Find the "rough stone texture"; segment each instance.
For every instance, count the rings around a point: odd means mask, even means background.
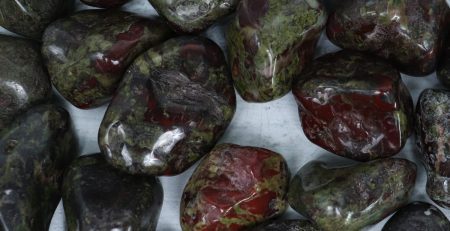
[[[419,151],[422,155],[428,173],[427,192],[431,199],[441,206],[450,207],[450,188],[448,183],[450,179],[450,103],[450,91],[434,89],[425,89],[422,93],[419,99],[416,110],[416,138]]]
[[[54,86],[67,100],[77,107],[85,109],[98,106],[108,101],[114,93],[126,69],[138,55],[154,45],[161,43],[170,36],[171,32],[159,18],[143,18],[130,13],[112,10],[89,10],[87,11],[79,12],[67,18],[61,19],[53,23],[47,28],[43,37],[43,46],[42,51]]]
[[[118,7],[130,1],[131,0],[81,0],[81,2],[91,6],[103,8],[111,8]]]
[[[181,202],[180,216],[182,229],[186,231],[220,231],[235,231],[247,228],[283,213],[286,208],[286,197],[289,175],[287,164],[281,155],[266,149],[251,147],[246,147],[230,144],[221,144],[214,148],[199,165],[189,180],[184,190]]]
[[[0,26],[1,26],[15,33],[38,40],[40,40],[43,32],[48,25],[59,17],[67,14],[74,4],[74,0],[0,0]]]
[[[228,54],[235,86],[244,100],[254,102],[266,102],[283,96],[291,90],[294,79],[312,60],[317,41],[326,22],[326,14],[320,1],[314,0],[243,0],[239,6],[235,18],[231,23],[227,32]]]
[[[168,41],[161,45],[151,49],[135,60],[133,64],[127,72],[117,93],[107,111],[100,127],[99,138],[99,144],[108,161],[113,165],[128,172],[155,175],[173,175],[183,172],[204,155],[210,151],[226,129],[234,114],[236,105],[235,94],[222,51],[216,44],[206,38],[196,37],[179,37]]]
[[[314,161],[301,168],[291,181],[288,197],[289,203],[293,209],[310,219],[323,231],[357,231],[368,225],[374,224],[383,219],[393,212],[407,203],[414,186],[416,178],[416,165],[408,160],[398,159],[384,159],[348,167],[330,167],[325,162]]]
[[[280,220],[276,221],[271,221],[264,224],[258,226],[252,229],[249,230],[251,231],[319,231],[319,229],[315,227],[312,223],[306,220]]]
[[[63,172],[77,155],[76,142],[71,127],[69,114],[63,109],[57,106],[49,104],[45,104],[31,108],[15,120],[10,126],[0,133],[0,213],[1,217],[0,226],[4,230],[16,230],[25,231],[48,230],[51,219],[61,197],[61,188]]]
[[[348,51],[343,51],[326,55],[316,60],[302,75],[300,81],[294,85],[293,92],[299,105],[299,112],[301,116],[302,126],[306,136],[309,140],[327,150],[338,155],[360,161],[365,161],[388,157],[396,154],[402,149],[413,130],[413,102],[408,90],[402,81],[399,72],[390,65],[379,59],[369,57],[360,53]]]
[[[410,75],[419,76],[427,75],[435,70],[437,62],[447,30],[449,11],[445,0],[386,0],[372,1],[348,0],[333,4],[337,7],[334,12],[330,14],[327,27],[327,34],[331,41],[342,48],[365,51],[390,60],[403,72]]]
[[[163,189],[158,179],[151,176],[137,176],[129,175],[114,168],[108,164],[101,154],[95,154],[81,157],[72,164],[66,173],[63,186],[63,203],[69,230],[156,230],[157,225],[163,201]]]
[[[165,17],[172,28],[178,32],[183,33],[194,33],[202,31],[219,19],[231,13],[235,10],[236,6],[240,0],[174,0],[170,1],[164,0],[149,0],[150,3],[161,16]]]
[[[44,69],[41,58],[39,45],[31,41],[7,36],[0,35],[0,124],[0,131],[6,126],[10,124],[14,117],[34,105],[49,98],[51,91],[51,87],[50,80]]]
[[[447,46],[443,53],[444,53],[439,63],[437,71],[437,76],[440,81],[445,87],[450,88],[450,35],[447,40]]]
[[[396,212],[394,216],[390,218],[381,231],[446,231],[450,230],[450,222],[442,212],[436,207],[430,204],[422,202],[414,202]]]

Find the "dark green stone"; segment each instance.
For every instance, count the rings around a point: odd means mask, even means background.
[[[403,159],[384,159],[347,167],[332,167],[323,162],[316,161],[309,163],[300,169],[291,182],[288,197],[289,203],[293,209],[310,219],[323,231],[356,231],[382,220],[390,214],[407,203],[415,183],[416,177],[416,167],[414,163]]]
[[[76,156],[76,142],[71,127],[70,116],[65,110],[57,106],[49,104],[45,104],[31,108],[15,120],[10,126],[0,133],[0,214],[2,230],[36,231],[47,230],[54,212],[61,198],[61,188],[63,172]]]
[[[270,221],[268,222],[251,229],[248,231],[319,231],[319,229],[315,227],[312,223],[306,220],[279,220],[275,221]]]
[[[444,53],[439,63],[437,71],[437,76],[440,81],[445,87],[450,88],[450,36],[447,40],[446,48],[443,53]]]
[[[81,2],[91,6],[103,8],[111,8],[118,7],[130,1],[131,0],[81,0]]]
[[[163,189],[158,179],[151,176],[133,176],[115,169],[107,163],[102,155],[98,154],[83,156],[72,163],[65,176],[63,187],[63,203],[69,230],[155,230],[158,222],[163,200]]]

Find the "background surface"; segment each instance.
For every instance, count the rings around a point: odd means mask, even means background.
[[[293,95],[290,93],[284,97],[272,102],[260,104],[248,103],[244,101],[237,95],[237,109],[233,120],[220,142],[267,148],[283,155],[287,161],[292,175],[296,173],[302,166],[312,160],[323,160],[342,163],[352,163],[352,161],[336,156],[309,142],[302,131],[297,108]],[[81,154],[89,154],[99,152],[97,141],[97,134],[99,126],[107,107],[106,105],[95,109],[87,110],[81,110],[72,106],[61,98],[61,102],[71,114],[75,130],[78,136]],[[157,231],[174,231],[181,230],[179,223],[179,204],[183,189],[197,164],[183,174],[173,177],[160,177],[164,190],[164,200]],[[424,168],[419,159],[419,154],[415,148],[414,137],[411,137],[405,147],[397,157],[406,158],[415,162],[418,167],[418,177],[411,201],[424,201],[432,203],[425,192],[426,177]],[[441,88],[435,76],[437,75],[433,74],[426,77],[416,77],[402,76],[412,95],[415,104],[421,91],[427,88]],[[144,16],[155,15],[156,13],[147,0],[134,0],[122,7],[127,11],[131,11]],[[226,22],[218,22],[203,34],[216,42],[225,50],[222,28]],[[65,220],[62,202],[55,212],[50,229],[52,231],[61,231],[66,230]],[[316,56],[335,51],[340,50],[328,41],[323,34],[317,48]],[[377,231],[381,229],[388,218],[381,222],[363,230],[370,231]],[[288,218],[302,218],[290,208],[284,216]],[[89,8],[77,1],[77,10]],[[8,32],[0,27],[0,34],[13,34]],[[450,210],[441,209],[450,219]]]

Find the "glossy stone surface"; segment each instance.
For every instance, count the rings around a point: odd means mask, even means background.
[[[54,105],[44,104],[32,108],[18,117],[10,126],[0,133],[0,210],[2,230],[18,230],[25,231],[48,230],[51,219],[61,197],[61,188],[63,172],[77,155],[76,144],[71,127],[70,116],[64,109]]]
[[[81,0],[81,2],[91,6],[103,8],[111,8],[118,7],[130,1],[131,0]]]
[[[163,190],[159,181],[156,177],[148,176],[136,176],[130,175],[115,169],[107,163],[101,154],[95,154],[81,157],[72,164],[65,175],[63,189],[63,202],[68,226],[68,230],[156,230],[157,225],[163,201]]]
[[[416,167],[414,163],[403,159],[384,159],[347,167],[331,167],[326,163],[317,161],[311,162],[302,167],[291,181],[288,196],[289,203],[293,209],[310,219],[323,231],[357,231],[366,226],[377,223],[399,208],[407,204],[416,180]]]
[[[168,41],[161,45],[151,49],[136,59],[127,72],[117,93],[107,111],[100,127],[99,138],[99,144],[108,161],[116,167],[132,173],[156,175],[174,175],[184,171],[212,149],[227,127],[233,117],[236,105],[235,94],[228,69],[222,52],[216,44],[206,38],[196,37],[179,37]]]
[[[342,48],[363,51],[388,59],[401,71],[407,74],[417,76],[424,76],[434,71],[440,54],[447,28],[449,11],[445,0],[403,0],[399,1],[387,0],[371,1],[350,0],[337,3],[335,11],[330,14],[327,26],[327,34],[331,41]]]
[[[438,68],[436,73],[438,78],[443,85],[448,88],[450,88],[450,36],[448,40],[447,38],[447,46],[441,59],[439,63]]]
[[[194,33],[202,31],[219,19],[233,12],[240,0],[188,0],[190,1],[182,0],[174,0],[170,1],[164,0],[149,0],[150,3],[159,14],[160,15],[166,18],[171,27],[178,32],[183,33]]]
[[[304,132],[309,140],[332,153],[359,161],[367,161],[391,156],[396,154],[402,149],[413,129],[413,102],[408,90],[402,81],[399,72],[382,60],[363,55],[364,54],[348,51],[343,51],[332,54],[328,54],[317,59],[301,76],[301,80],[294,85],[293,92],[299,105],[299,111]]]
[[[219,144],[201,162],[189,180],[184,190],[181,202],[180,216],[182,231],[220,231],[235,231],[247,228],[283,213],[286,208],[286,196],[289,177],[289,173],[286,162],[281,155],[266,149],[251,147],[246,147],[230,144]]]
[[[279,220],[277,221],[273,221],[267,222],[254,228],[249,230],[250,231],[319,231],[312,223],[306,220]]]
[[[436,207],[430,204],[422,202],[414,202],[396,212],[394,216],[390,218],[381,231],[446,231],[450,230],[450,222],[440,210]]]
[[[50,80],[44,69],[41,58],[39,44],[35,43],[31,41],[7,36],[0,35],[0,124],[0,132],[6,126],[10,124],[14,117],[34,105],[49,98],[51,91],[51,87]]]
[[[441,206],[450,207],[450,188],[449,184],[450,178],[450,106],[450,91],[435,89],[425,89],[420,96],[416,110],[416,139],[418,148],[425,163],[428,175],[427,188],[427,192],[431,199]]]
[[[137,56],[152,46],[161,43],[169,37],[172,33],[159,18],[145,18],[136,16],[131,13],[116,11],[90,10],[77,13],[69,17],[54,22],[47,28],[43,37],[43,44],[42,51],[54,86],[71,104],[84,109],[98,106],[109,100],[117,88],[126,69]]]
[[[228,55],[235,87],[244,100],[254,102],[266,102],[283,96],[291,90],[294,79],[312,59],[319,36],[325,24],[327,15],[322,4],[317,0],[282,1],[278,0],[243,0],[239,6],[234,20],[230,24],[227,33]]]
[[[0,25],[6,29],[13,32],[33,39],[40,40],[43,32],[48,25],[59,17],[66,15],[74,4],[74,0],[38,0],[40,1],[32,0],[0,0]]]

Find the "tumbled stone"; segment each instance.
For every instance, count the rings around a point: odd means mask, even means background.
[[[347,167],[331,167],[327,163],[316,161],[309,163],[300,169],[291,181],[288,196],[289,203],[293,209],[310,219],[323,231],[357,231],[366,226],[377,223],[399,208],[407,204],[416,180],[416,165],[408,160],[400,159],[384,159]]]
[[[81,0],[81,2],[91,6],[103,8],[111,8],[118,7],[130,1],[131,0]]]
[[[222,144],[215,147],[201,162],[189,180],[184,190],[181,202],[180,216],[182,230],[187,231],[193,230],[212,231],[238,231],[247,228],[283,213],[286,208],[286,196],[289,177],[289,173],[286,162],[281,155],[266,149],[253,147],[246,147],[230,144]]]
[[[404,146],[413,129],[413,102],[408,90],[402,81],[399,72],[390,65],[379,59],[366,56],[360,53],[348,51],[343,51],[326,55],[317,59],[301,77],[300,81],[294,85],[293,92],[299,105],[299,111],[304,132],[309,140],[332,153],[359,161],[367,161],[391,156],[397,154]]]
[[[76,142],[72,132],[69,114],[62,108],[49,104],[44,104],[32,108],[18,117],[10,126],[0,133],[0,202],[1,230],[18,230],[25,231],[48,230],[52,216],[61,198],[61,188],[63,172],[76,156]]]
[[[7,36],[0,35],[0,113],[0,131],[6,126],[10,124],[14,117],[23,112],[30,107],[47,99],[51,94],[51,87],[50,80],[44,69],[41,58],[39,45],[31,41]]]
[[[182,0],[175,0],[171,1],[163,0],[149,0],[150,3],[159,14],[160,15],[166,18],[171,27],[178,32],[183,33],[194,33],[202,31],[219,19],[233,12],[240,0],[188,0],[190,1]]]
[[[68,230],[155,230],[158,222],[163,200],[163,189],[158,179],[152,176],[133,176],[115,169],[107,163],[101,154],[95,154],[81,157],[72,164],[65,175],[63,187],[63,202],[68,226]]]
[[[427,192],[431,199],[441,206],[450,207],[450,188],[449,184],[450,178],[450,103],[450,91],[434,89],[425,89],[420,96],[416,110],[416,139],[418,148],[424,160],[428,175],[427,188]]]
[[[0,25],[10,31],[28,37],[38,40],[40,40],[43,32],[48,25],[59,17],[66,15],[74,4],[74,0],[38,0],[40,1],[32,0],[0,0]]]
[[[108,101],[115,92],[126,69],[138,55],[152,46],[162,42],[170,36],[171,32],[159,18],[144,18],[130,13],[111,10],[107,11],[99,10],[90,10],[77,13],[69,17],[54,22],[47,28],[43,37],[43,45],[42,52],[46,62],[52,83],[65,98],[74,105],[84,109],[98,106]]]
[[[313,57],[316,44],[326,21],[326,13],[322,4],[317,0],[282,1],[278,0],[243,0],[239,6],[235,18],[231,23],[227,32],[228,55],[235,87],[244,100],[254,102],[265,102],[282,97],[291,90],[294,78],[309,64]]]
[[[280,220],[276,221],[271,221],[264,224],[258,226],[252,229],[249,230],[252,231],[319,231],[312,223],[306,220]]]
[[[116,167],[132,173],[156,175],[172,175],[181,173],[210,151],[224,132],[233,117],[236,105],[235,94],[228,69],[222,52],[216,44],[206,38],[196,37],[179,37],[168,41],[159,46],[153,48],[137,58],[127,72],[117,93],[107,111],[100,127],[99,138],[99,145],[107,160]]]
[[[401,71],[407,74],[417,76],[424,76],[434,71],[436,66],[446,32],[450,12],[445,0],[408,0],[396,1],[388,0],[370,1],[350,0],[340,2],[335,4],[336,10],[330,14],[327,27],[327,34],[331,41],[342,48],[363,51],[388,59]]]
[[[390,218],[381,231],[427,231],[425,230],[434,231],[446,231],[450,230],[450,222],[442,212],[436,207],[430,204],[422,202],[415,202],[404,207],[395,213],[395,215]]]
[[[436,73],[439,80],[445,87],[450,88],[450,39],[448,39],[447,42],[448,43],[446,48],[443,53],[444,53],[440,61],[438,66],[437,73]]]

